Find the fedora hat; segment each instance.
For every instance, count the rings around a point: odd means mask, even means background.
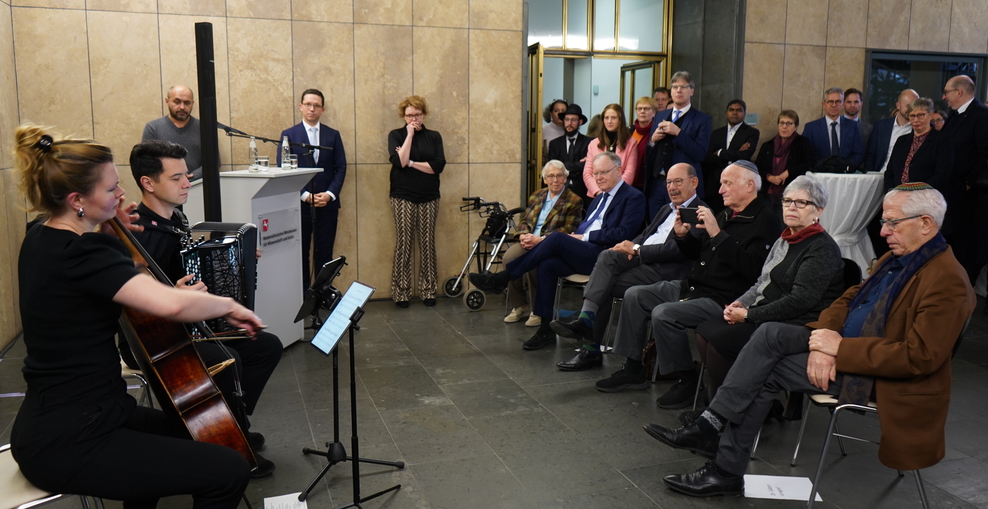
[[[588,121],[587,117],[582,113],[582,109],[579,105],[575,104],[570,104],[565,112],[559,114],[559,119],[564,120],[566,115],[577,115],[580,119],[582,124]]]

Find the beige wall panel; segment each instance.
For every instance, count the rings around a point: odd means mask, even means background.
[[[911,0],[870,0],[868,15],[867,48],[894,49],[906,48],[908,44],[909,32],[907,28],[909,24],[911,9]]]
[[[15,52],[20,121],[57,126],[62,133],[88,137],[93,136],[89,64],[86,29],[86,13],[82,11],[47,9],[13,8],[12,12],[15,44],[19,45],[21,41],[31,41],[31,51],[19,51]]]
[[[129,150],[128,153],[116,158],[116,166],[118,170],[120,178],[120,186],[125,190],[125,203],[135,202],[140,203],[142,196],[141,190],[139,185],[134,178],[129,163]]]
[[[229,40],[238,42],[229,47],[230,85],[230,123],[242,131],[275,137],[287,126],[292,125],[294,102],[293,95],[291,49],[291,21],[229,18],[228,23]],[[232,141],[232,163],[237,164],[247,164],[248,141],[238,137]],[[259,155],[267,155],[274,161],[277,148],[270,144],[262,144],[259,148]]]
[[[437,222],[436,244],[437,248],[438,286],[437,295],[444,295],[442,285],[447,278],[458,274],[469,253],[469,249],[476,236],[470,238],[468,227],[470,216],[476,216],[475,212],[460,212],[459,207],[462,203],[461,198],[469,195],[469,184],[472,174],[472,167],[465,164],[448,164],[441,176],[441,197]],[[476,270],[475,265],[472,270]]]
[[[828,9],[828,3],[817,0],[788,0],[786,24],[786,44],[827,45]]]
[[[391,211],[389,196],[390,164],[362,164],[357,166],[353,176],[347,179],[355,184],[357,196],[357,204],[360,211],[356,219],[357,239],[356,261],[358,260],[359,277],[361,281],[377,288],[374,298],[383,298],[392,296],[391,277],[395,240],[393,217]],[[417,277],[412,280],[417,282]]]
[[[317,21],[323,21],[347,23],[353,23],[353,0],[292,0],[292,15],[294,20]]]
[[[988,48],[988,39],[985,34],[988,33],[988,3],[983,0],[953,0],[950,27],[950,36],[949,51],[954,52],[985,53]]]
[[[6,208],[6,217],[8,227],[5,231],[8,244],[7,248],[12,257],[11,262],[11,300],[14,312],[14,322],[16,331],[21,331],[21,321],[19,311],[19,289],[17,285],[17,260],[25,232],[24,226],[27,221],[26,205],[19,191],[15,172],[10,170],[1,171],[4,183],[4,201]]]
[[[522,31],[523,27],[522,13],[524,3],[512,1],[492,2],[470,1],[470,28]]]
[[[157,4],[156,0],[87,0],[87,10],[93,11],[98,10],[113,11],[152,13],[157,12]]]
[[[19,122],[18,115],[18,108],[17,85],[14,71],[13,35],[11,24],[11,11],[9,7],[0,8],[0,69],[9,70],[0,74],[0,168],[10,168],[13,164],[13,157],[11,153],[13,135]]]
[[[227,0],[227,16],[232,17],[262,18],[269,19],[290,19],[291,11],[291,0],[266,0],[262,1],[252,0]]]
[[[140,142],[144,124],[149,120],[155,118],[160,110],[159,102],[160,65],[158,55],[157,15],[100,11],[89,11],[89,47],[94,119],[94,138],[110,146],[119,162],[126,161],[132,147]]]
[[[226,0],[157,0],[158,8],[158,12],[162,14],[177,14],[188,15],[211,16],[226,16]]]
[[[500,164],[471,164],[469,194],[465,196],[481,196],[486,201],[495,201],[502,202],[509,209],[524,205],[520,200],[520,186],[521,176],[520,165],[516,163]]]
[[[85,9],[85,0],[10,0],[8,3],[13,6],[38,7],[58,8],[69,9]]]
[[[410,25],[412,22],[412,0],[361,0],[354,3],[353,21],[357,23],[395,25]]]
[[[356,130],[360,134],[355,141],[356,151],[355,157],[358,163],[379,164],[388,162],[387,137],[390,131],[405,124],[397,113],[397,107],[402,99],[412,94],[413,88],[412,43],[412,28],[406,27],[375,25],[354,25],[355,92]]]
[[[785,54],[785,46],[780,44],[769,44],[745,43],[745,61],[743,81],[744,98],[748,106],[748,112],[757,112],[760,116],[758,128],[761,132],[760,141],[768,140],[777,133],[776,119],[780,110],[789,107],[783,103],[783,90]]]
[[[521,101],[521,32],[472,30],[470,37],[470,123],[479,127],[470,133],[470,162],[517,162],[522,160],[519,127],[522,123],[520,107]]]
[[[348,288],[351,282],[357,279],[359,269],[357,253],[357,196],[355,172],[355,167],[350,166],[345,184],[342,189],[340,199],[342,205],[339,214],[333,253],[334,258],[341,255],[346,257],[349,265],[342,272],[336,284],[337,288],[343,289]]]
[[[353,25],[347,24],[319,23],[295,21],[293,25],[294,87],[292,103],[293,124],[303,121],[298,106],[301,92],[306,89],[315,88],[323,92],[326,100],[326,110],[321,119],[322,123],[340,131],[348,164],[355,162],[355,132],[354,93]]]
[[[747,42],[785,43],[786,33],[784,29],[786,25],[787,0],[748,0],[746,8],[746,19],[745,38]]]
[[[468,158],[469,105],[469,89],[468,70],[470,66],[466,49],[470,40],[468,30],[438,28],[414,27],[413,31],[414,49],[413,61],[415,93],[426,98],[430,113],[425,124],[442,135],[446,161],[452,163],[466,163]]]
[[[783,93],[783,108],[795,110],[800,117],[801,126],[805,126],[806,123],[821,116],[822,93],[826,87],[824,83],[825,73],[826,47],[787,45],[785,53],[785,67]]]
[[[417,26],[450,27],[465,28],[469,25],[469,0],[413,0],[413,13],[414,17],[413,24]]]
[[[868,0],[831,0],[829,7],[827,45],[832,46],[857,47],[864,47],[866,42],[868,11]]]
[[[950,0],[913,0],[910,24],[909,50],[947,52],[950,38],[951,4]]]
[[[831,47],[827,48],[826,63],[825,88],[837,86],[843,89],[856,88],[863,91],[865,58],[865,50],[861,48],[845,48]]]
[[[12,250],[11,244],[4,241],[0,247],[0,348],[8,342],[17,334],[18,330],[15,324],[15,311],[14,298],[18,253]],[[8,203],[6,201],[0,205],[0,231],[11,233],[18,230],[23,230],[23,226],[11,222],[5,210],[9,207],[15,207],[16,203]],[[13,174],[13,170],[1,170],[0,175],[0,196],[6,197],[6,178],[1,178],[9,174]]]
[[[164,102],[168,87],[180,84],[191,88],[195,92],[196,102],[193,107],[193,116],[199,118],[199,96],[196,57],[195,24],[201,22],[212,23],[213,35],[217,120],[230,126],[230,76],[227,46],[227,19],[220,17],[210,17],[171,15],[159,15],[161,74],[159,98],[160,117],[168,112]],[[231,150],[232,140],[221,131],[217,131],[221,164],[229,165],[232,159]]]

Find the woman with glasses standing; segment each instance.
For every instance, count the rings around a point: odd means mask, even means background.
[[[813,148],[809,140],[796,132],[799,126],[799,116],[794,110],[783,110],[778,117],[778,134],[773,138],[763,143],[756,157],[755,162],[763,179],[762,192],[777,211],[785,188],[798,177],[810,169],[815,162]]]
[[[440,176],[446,164],[441,135],[425,127],[423,121],[428,112],[425,99],[415,94],[402,100],[398,108],[399,116],[406,122],[405,126],[391,131],[388,138],[388,151],[392,166],[390,174],[390,200],[395,222],[396,240],[392,278],[393,299],[398,307],[408,308],[412,288],[412,241],[418,237],[420,258],[419,295],[426,306],[434,306],[437,287],[437,272],[435,248],[435,226],[440,196]]]
[[[912,182],[924,182],[941,192],[948,203],[948,207],[956,193],[952,192],[950,174],[954,165],[954,150],[950,139],[932,127],[931,121],[934,108],[932,100],[928,98],[918,98],[910,104],[907,116],[912,127],[912,132],[898,138],[892,150],[884,177],[884,190],[887,191],[901,184]]]

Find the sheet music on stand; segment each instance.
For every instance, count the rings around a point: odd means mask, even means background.
[[[351,318],[356,310],[363,307],[376,289],[355,280],[350,286],[318,332],[311,341],[312,345],[326,355],[330,355],[333,350],[351,325]]]

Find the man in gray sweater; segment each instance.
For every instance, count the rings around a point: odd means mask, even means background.
[[[194,94],[189,88],[181,85],[176,85],[169,88],[165,101],[169,114],[147,123],[144,129],[141,141],[159,140],[172,142],[180,145],[188,151],[185,161],[193,177],[189,180],[196,180],[202,177],[202,164],[199,120],[193,117],[191,113],[194,102]]]

